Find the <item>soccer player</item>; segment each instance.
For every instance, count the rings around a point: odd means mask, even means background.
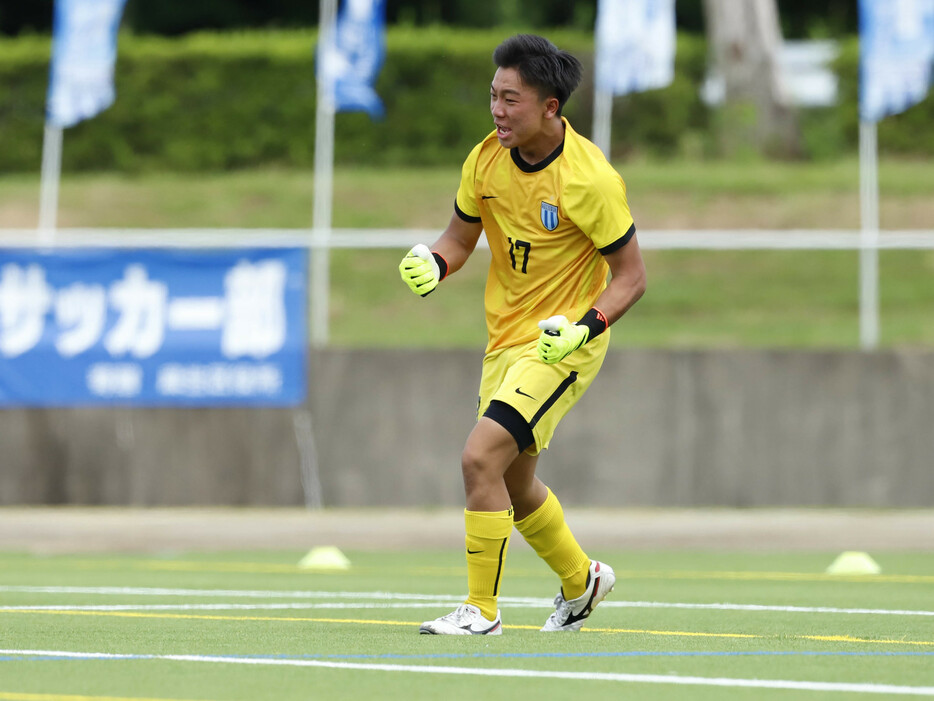
[[[471,151],[464,164],[450,224],[430,249],[422,243],[410,250],[399,267],[402,278],[415,293],[424,297],[465,264],[484,230],[492,253],[485,294],[488,343],[482,368],[478,420],[467,439],[461,458],[466,498],[465,520],[468,597],[454,612],[421,625],[421,634],[501,634],[502,624],[497,604],[502,570],[513,526],[560,578],[560,590],[542,631],[576,631],[615,585],[612,567],[589,559],[567,526],[559,500],[535,474],[540,451],[547,448],[557,424],[594,380],[607,351],[610,327],[642,296],[646,285],[645,271],[622,179],[595,145],[575,132],[560,112],[581,78],[581,62],[539,35],[516,35],[504,41],[493,53],[496,69],[490,88],[490,106],[495,130]]]

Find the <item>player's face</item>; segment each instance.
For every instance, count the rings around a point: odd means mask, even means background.
[[[513,68],[498,68],[495,74],[491,86],[491,111],[497,131],[497,138],[503,148],[528,147],[541,137],[545,127],[545,116],[548,110],[547,101],[541,99],[537,90],[523,84],[517,70]]]

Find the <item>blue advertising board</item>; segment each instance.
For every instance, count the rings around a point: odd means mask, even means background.
[[[303,403],[306,393],[307,335],[307,250],[299,248],[239,249],[0,249],[0,406],[86,406],[119,404],[146,406],[285,406]]]

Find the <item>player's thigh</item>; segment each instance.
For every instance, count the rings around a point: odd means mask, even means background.
[[[502,379],[492,394],[486,395],[481,391],[481,413],[492,400],[503,402],[515,408],[530,426],[535,442],[526,452],[533,455],[548,447],[557,425],[580,398],[593,381],[602,365],[608,345],[609,333],[604,333],[559,363],[545,364],[538,357],[535,342],[513,349],[508,365],[501,374]]]
[[[521,355],[521,348],[510,347],[494,351],[486,354],[483,361],[477,409],[477,418],[482,417],[495,393],[499,390],[511,366]]]

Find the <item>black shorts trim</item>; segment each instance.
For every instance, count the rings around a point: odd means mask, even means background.
[[[635,234],[635,224],[632,224],[625,234],[614,242],[598,250],[602,255],[607,255],[616,251],[626,245]]]
[[[467,214],[462,211],[457,204],[456,200],[455,198],[454,206],[455,212],[457,216],[466,222],[471,223],[477,223],[481,222],[481,217],[474,217]]]
[[[494,399],[482,415],[495,421],[508,431],[515,439],[519,452],[522,453],[534,443],[532,427],[516,409],[510,405]]]
[[[533,417],[529,425],[530,429],[534,427],[542,417],[554,404],[563,394],[568,388],[576,382],[578,375],[578,371],[572,371],[569,375],[548,398],[542,405]]]

